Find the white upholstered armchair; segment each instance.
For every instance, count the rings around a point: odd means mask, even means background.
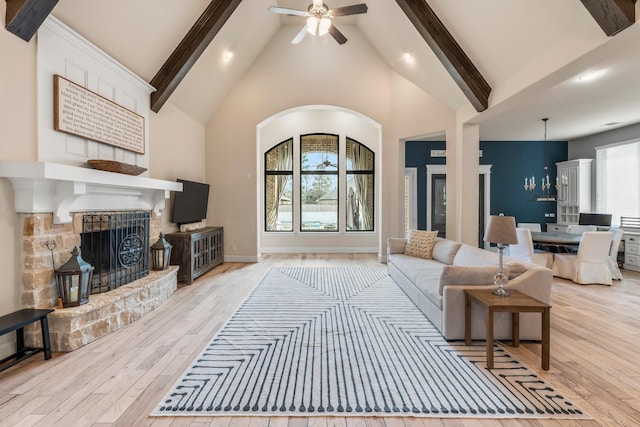
[[[571,280],[579,284],[595,284],[612,285],[612,280],[611,273],[609,267],[609,255],[613,233],[609,231],[603,232],[591,231],[583,232],[577,254],[555,254],[552,269],[554,276],[560,277]]]
[[[552,268],[553,258],[553,253],[549,252],[539,251],[534,250],[533,242],[530,228],[516,228],[518,243],[509,245],[508,248],[508,253],[509,257],[519,259],[549,268]]]

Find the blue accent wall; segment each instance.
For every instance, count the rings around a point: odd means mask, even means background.
[[[509,216],[515,216],[517,222],[534,222],[543,224],[556,222],[556,202],[540,202],[531,200],[530,192],[524,190],[524,176],[536,175],[537,194],[544,171],[545,141],[480,141],[480,148],[484,154],[479,163],[491,165],[491,199],[490,214],[504,213]],[[446,164],[445,158],[431,158],[430,150],[443,150],[447,147],[445,141],[407,141],[405,145],[405,167],[417,167],[418,217],[418,229],[426,229],[426,189],[426,164]],[[568,160],[568,141],[547,141],[547,163],[552,190],[555,183],[556,171],[555,163]],[[553,213],[554,217],[545,217],[545,214]]]

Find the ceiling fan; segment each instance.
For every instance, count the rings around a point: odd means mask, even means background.
[[[324,35],[328,32],[340,45],[346,43],[347,39],[331,22],[334,17],[352,15],[366,13],[368,9],[367,5],[363,3],[331,9],[321,0],[313,0],[313,4],[309,5],[308,11],[272,6],[267,9],[272,13],[283,14],[293,16],[300,16],[308,18],[306,24],[290,43],[297,44],[301,42],[307,33],[320,36]]]
[[[337,164],[332,163],[328,160],[324,160],[316,166],[316,169],[319,170],[323,170],[329,167],[337,168],[338,167]]]

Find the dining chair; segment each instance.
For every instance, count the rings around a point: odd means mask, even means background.
[[[609,269],[611,273],[612,279],[617,280],[622,280],[622,275],[619,268],[617,259],[618,255],[619,248],[624,232],[622,229],[615,228],[611,230],[613,234],[612,239],[609,255]]]
[[[555,254],[552,269],[554,276],[571,280],[576,283],[581,284],[595,284],[612,285],[612,278],[609,266],[609,255],[613,234],[611,231],[586,231],[582,235],[577,254]]]
[[[517,223],[517,228],[527,228],[531,230],[533,232],[541,232],[541,225],[538,223]]]
[[[516,230],[518,240],[517,244],[508,245],[509,257],[519,259],[549,268],[551,268],[553,263],[553,253],[544,251],[538,251],[534,250],[533,242],[531,234],[531,229],[527,228],[518,228]]]
[[[567,233],[572,234],[581,234],[587,231],[597,231],[598,226],[592,225],[576,225],[572,224],[567,227]]]

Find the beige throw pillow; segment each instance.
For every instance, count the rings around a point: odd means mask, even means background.
[[[432,259],[432,252],[434,243],[438,232],[437,231],[410,230],[410,233],[405,250],[405,255],[428,259]]]
[[[432,258],[437,261],[449,265],[453,264],[453,260],[458,251],[461,246],[461,243],[443,238],[436,237],[432,252]]]

